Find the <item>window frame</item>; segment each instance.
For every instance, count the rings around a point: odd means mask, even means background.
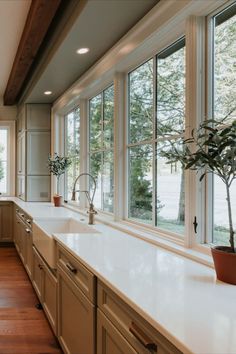
[[[127,88],[126,101],[126,133],[127,131],[125,142],[125,156],[124,158],[126,162],[125,167],[125,179],[126,183],[125,214],[124,221],[128,222],[137,226],[144,227],[153,231],[153,232],[172,240],[176,240],[178,242],[183,243],[186,233],[186,226],[183,234],[179,234],[160,228],[156,225],[157,216],[155,211],[156,207],[157,175],[155,170],[155,166],[157,162],[155,155],[157,144],[163,139],[157,136],[156,132],[157,124],[157,81],[157,64],[158,56],[173,47],[178,46],[178,43],[184,42],[179,49],[185,47],[186,49],[186,41],[185,34],[180,34],[173,42],[167,44],[162,48],[153,56],[144,61],[126,73],[126,83]],[[129,183],[128,179],[129,171],[129,149],[133,147],[145,145],[148,144],[152,147],[152,206],[152,220],[151,224],[144,223],[129,217]],[[152,132],[152,138],[138,142],[131,143],[129,138],[130,136],[130,131],[129,126],[130,118],[129,111],[130,113],[129,82],[129,75],[150,60],[153,60],[153,78],[152,82],[153,88],[153,109]],[[186,95],[186,79],[185,81],[185,97]],[[178,137],[176,135],[171,137],[171,139]],[[185,117],[186,115],[186,106],[185,108]],[[186,186],[185,191],[186,193]]]
[[[115,157],[115,149],[114,138],[112,144],[109,148],[104,147],[104,99],[105,91],[113,87],[114,93],[114,109],[115,107],[115,86],[113,81],[108,84],[93,95],[87,99],[87,163],[89,174],[90,172],[90,156],[94,154],[101,154],[101,208],[98,208],[95,204],[95,208],[99,210],[99,213],[102,213],[113,216],[115,213],[114,208],[115,210],[115,193],[113,193],[113,213],[103,209],[103,203],[104,203],[102,195],[103,195],[103,176],[104,162],[104,158],[103,154],[107,152],[111,152]],[[101,118],[102,122],[101,137],[101,148],[96,150],[91,151],[90,144],[90,126],[91,122],[90,117],[90,104],[91,100],[101,94]],[[113,186],[115,186],[115,164],[113,164]],[[115,121],[114,117],[115,113],[113,115],[113,135],[114,137],[115,126]],[[88,183],[88,181],[85,182]]]
[[[80,125],[81,121],[80,116],[80,106],[78,105],[66,113],[63,118],[64,139],[64,146],[63,144],[64,150],[64,155],[68,157],[67,152],[68,154],[67,147],[67,140],[68,134],[67,136],[68,131],[66,121],[69,115],[76,112],[78,109],[79,113],[79,138],[80,136]],[[67,181],[68,183],[67,170],[64,175],[64,181],[63,185],[64,189],[64,199],[67,194],[67,198],[65,199],[68,203],[68,186]],[[74,177],[76,177],[79,175],[80,171],[80,164],[81,154],[81,150],[79,147],[79,152],[78,156],[79,160],[79,170],[77,176]],[[74,120],[74,128],[75,126],[75,118]],[[80,144],[80,138],[79,140],[79,146]],[[75,135],[75,130],[74,133]]]
[[[236,4],[234,0],[230,0],[225,4],[218,8],[207,16],[206,15],[207,29],[207,51],[206,56],[207,64],[206,87],[207,87],[206,100],[207,103],[206,108],[206,113],[207,117],[214,117],[214,49],[215,49],[214,45],[215,23],[215,17],[228,9],[232,6],[236,7]],[[205,187],[202,193],[205,200],[205,206],[204,210],[206,223],[204,236],[202,239],[202,243],[206,246],[210,247],[215,245],[213,241],[214,223],[213,209],[214,187],[214,181],[213,183],[214,175],[208,174],[205,180]]]
[[[2,193],[0,190],[2,196],[10,196],[15,195],[15,161],[15,121],[4,121],[0,120],[0,129],[5,129],[8,131],[7,148],[7,179],[6,183],[7,187],[6,193]]]

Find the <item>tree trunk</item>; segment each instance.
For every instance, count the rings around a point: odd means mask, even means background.
[[[226,187],[227,199],[226,197],[228,208],[229,226],[230,234],[230,238],[229,240],[232,251],[233,252],[235,252],[234,241],[234,232],[232,218],[231,202],[230,197],[230,188],[227,180],[226,183]]]

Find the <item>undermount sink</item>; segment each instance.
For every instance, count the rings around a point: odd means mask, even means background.
[[[33,242],[35,246],[51,268],[56,268],[56,258],[55,241],[52,236],[54,233],[61,234],[71,234],[72,238],[74,234],[78,234],[99,233],[97,230],[72,218],[49,218],[51,219],[45,218],[34,219],[33,226]]]

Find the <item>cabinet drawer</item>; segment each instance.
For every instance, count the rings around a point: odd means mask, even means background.
[[[178,349],[156,330],[145,320],[132,309],[122,300],[107,287],[98,280],[98,306],[102,312],[106,315],[115,326],[127,340],[135,349],[140,354],[156,353],[161,354],[178,354],[182,353]]]
[[[88,298],[92,303],[95,303],[95,276],[86,268],[73,256],[57,243],[57,262],[58,266],[62,268],[70,277],[81,290]]]

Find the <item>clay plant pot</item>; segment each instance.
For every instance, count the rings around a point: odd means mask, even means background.
[[[215,267],[216,274],[218,279],[224,282],[231,284],[236,285],[236,253],[232,252],[230,247],[222,246],[217,246],[213,248],[211,248],[211,250],[213,259]]]
[[[61,207],[62,205],[62,196],[58,195],[54,195],[53,198],[54,202],[54,206],[57,207]]]

